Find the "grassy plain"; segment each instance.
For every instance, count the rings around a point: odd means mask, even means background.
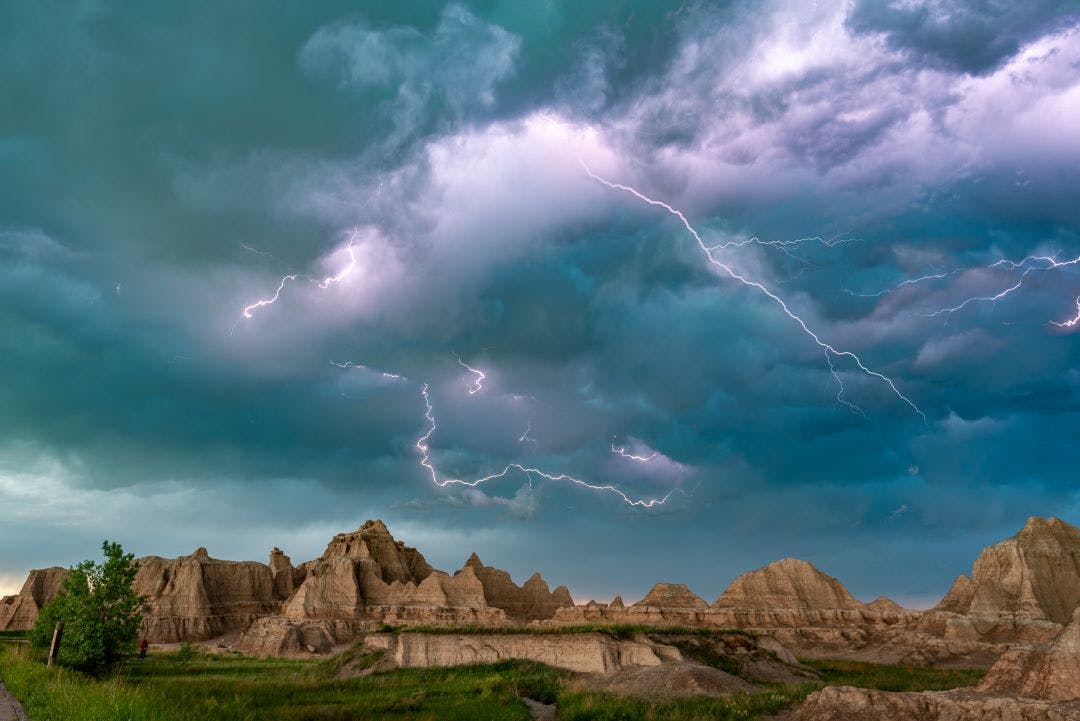
[[[152,654],[146,661],[131,660],[107,678],[95,679],[62,669],[48,669],[26,649],[0,643],[0,680],[22,701],[31,721],[219,721],[332,721],[393,719],[527,721],[531,716],[521,697],[557,704],[559,721],[683,721],[761,718],[795,704],[823,685],[851,685],[892,690],[937,690],[976,683],[981,671],[907,668],[842,661],[808,661],[822,677],[822,682],[771,686],[756,693],[741,693],[723,698],[703,697],[679,700],[635,700],[571,689],[566,673],[535,663],[515,662],[441,669],[406,669],[355,675],[378,659],[376,655],[355,651],[321,660],[264,659],[202,653],[190,648],[167,654]]]

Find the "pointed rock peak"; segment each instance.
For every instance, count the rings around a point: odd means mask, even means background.
[[[545,590],[547,587],[547,583],[543,579],[539,572],[535,572],[525,583],[522,587],[527,588],[535,586],[542,586]]]
[[[563,585],[561,585],[554,590],[551,595],[553,600],[561,607],[574,606],[574,601],[567,587]]]
[[[624,608],[624,604],[623,600],[620,595],[616,595],[609,605],[612,608]]]
[[[884,613],[892,613],[905,611],[901,605],[889,598],[883,596],[877,598],[866,607],[869,609]]]
[[[471,554],[465,563],[465,566],[469,566],[476,570],[484,568],[484,565],[481,560],[478,556],[476,552],[472,552]]]
[[[646,596],[634,605],[640,607],[649,606],[663,608],[698,609],[708,608],[706,602],[695,594],[684,584],[677,584],[657,583]]]
[[[378,519],[372,519],[364,522],[358,530],[359,533],[366,535],[391,535],[385,523]]]
[[[1025,542],[1038,542],[1044,540],[1068,544],[1080,542],[1080,529],[1056,517],[1044,518],[1032,517],[1027,520],[1025,526],[1012,538]]]
[[[191,556],[192,558],[201,559],[209,559],[209,555],[207,549],[204,547],[198,547]]]

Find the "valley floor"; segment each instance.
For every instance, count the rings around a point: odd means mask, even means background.
[[[61,669],[47,669],[23,650],[0,646],[0,680],[21,700],[31,721],[191,721],[213,719],[276,721],[377,719],[484,720],[527,721],[533,717],[525,699],[556,706],[558,720],[671,720],[763,718],[791,707],[824,685],[844,685],[891,690],[938,690],[976,684],[980,671],[893,667],[846,661],[809,661],[823,681],[770,686],[754,693],[666,700],[626,698],[584,689],[574,675],[535,663],[517,662],[435,669],[405,669],[368,673],[378,658],[356,651],[316,660],[257,659],[229,654],[205,654],[189,648],[128,663],[113,676],[98,681]]]

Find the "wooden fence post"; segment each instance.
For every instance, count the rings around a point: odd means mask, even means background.
[[[58,654],[60,643],[63,635],[64,625],[63,621],[59,621],[56,625],[50,647],[47,664],[48,668],[52,666]]]

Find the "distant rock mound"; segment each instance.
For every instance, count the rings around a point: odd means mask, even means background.
[[[1080,608],[1074,614],[1070,623],[1056,639],[1033,649],[1017,649],[1006,651],[991,668],[979,685],[980,690],[997,694],[1007,694],[1052,701],[1067,701],[1080,699]]]
[[[137,594],[147,597],[143,608],[144,631],[151,642],[158,643],[204,640],[246,628],[257,617],[276,611],[284,597],[277,592],[270,567],[257,562],[234,562],[211,558],[205,548],[199,548],[193,554],[173,559],[167,559],[153,556],[140,559],[133,587]]]
[[[1029,519],[1023,529],[1011,538],[983,550],[974,564],[971,578],[960,576],[948,593],[934,610],[978,616],[1009,616],[1067,624],[1080,603],[1080,529],[1056,518],[1045,519],[1034,517]]]
[[[61,567],[31,570],[18,595],[0,597],[0,631],[28,630],[32,628],[42,607],[58,593],[69,572]]]
[[[552,592],[538,572],[529,578],[522,587],[516,586],[508,572],[496,568],[485,566],[474,552],[470,556],[462,570],[469,568],[481,582],[485,599],[488,605],[503,610],[509,618],[522,621],[551,619],[559,608],[573,606],[573,600],[566,586],[560,586]]]
[[[862,607],[838,580],[821,572],[809,562],[788,558],[771,563],[764,567],[740,575],[711,606],[715,609],[790,610],[808,611],[837,610],[854,610]]]
[[[632,608],[643,608],[650,607],[663,609],[682,610],[686,609],[701,610],[705,609],[709,606],[704,600],[695,594],[684,584],[656,583],[646,596],[632,606]]]

